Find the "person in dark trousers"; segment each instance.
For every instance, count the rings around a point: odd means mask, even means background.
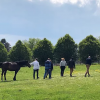
[[[43,79],[45,79],[47,75],[48,72],[49,76],[49,79],[51,79],[51,62],[49,57],[46,62],[45,60],[45,71]]]
[[[51,65],[51,74],[52,76],[53,64],[51,60],[50,59]],[[47,79],[47,77],[49,73],[47,73],[46,77]]]
[[[91,57],[89,55],[88,58],[86,60],[86,65],[87,71],[86,69],[85,78],[87,75],[88,73],[88,77],[90,77],[89,70],[89,69],[91,65]]]
[[[39,77],[38,76],[39,66],[40,68],[39,63],[37,60],[37,57],[34,62],[33,60],[33,62],[31,63],[29,64],[34,66],[33,69],[33,77],[35,80],[35,72],[37,72],[37,80]]]
[[[64,58],[61,58],[60,66],[61,72],[61,76],[65,75],[64,74],[64,71],[66,67],[66,62]]]
[[[75,68],[75,63],[73,59],[74,58],[71,58],[68,63],[68,67],[70,68],[70,77],[72,77],[73,68]]]

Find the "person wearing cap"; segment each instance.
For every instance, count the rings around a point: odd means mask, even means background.
[[[73,68],[75,68],[75,63],[73,59],[74,58],[71,58],[68,63],[68,68],[70,68],[70,77],[72,77]]]
[[[43,79],[45,79],[47,75],[48,72],[49,75],[49,79],[51,79],[51,61],[49,57],[45,62],[45,71]]]
[[[66,67],[66,62],[64,58],[61,58],[60,66],[61,72],[61,76],[65,75],[64,74],[64,71]]]
[[[36,57],[35,62],[34,60],[31,64],[30,62],[30,65],[33,65],[33,77],[35,80],[35,72],[37,72],[37,80],[39,77],[38,78],[39,66],[40,68],[39,63]]]
[[[86,60],[86,65],[87,71],[86,69],[85,78],[88,73],[88,77],[90,77],[89,70],[89,69],[91,65],[91,57],[89,55],[88,58]]]

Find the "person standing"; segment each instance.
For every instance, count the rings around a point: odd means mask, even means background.
[[[50,59],[51,65],[51,74],[52,76],[53,64],[51,60]],[[47,77],[49,73],[47,73],[46,77],[47,79]]]
[[[60,66],[61,72],[61,76],[65,75],[64,74],[64,71],[66,67],[66,62],[64,58],[61,58]]]
[[[31,63],[30,64],[34,66],[33,69],[33,77],[35,80],[35,72],[37,72],[37,80],[39,77],[38,76],[39,70],[39,66],[40,68],[38,60],[37,59],[36,57],[35,61],[34,61]]]
[[[87,71],[86,69],[85,78],[88,73],[88,77],[90,77],[89,70],[89,69],[91,65],[91,57],[89,55],[88,58],[86,60],[86,65]]]
[[[70,68],[70,77],[72,77],[73,68],[75,68],[75,63],[73,59],[74,58],[71,58],[68,63],[68,67]]]
[[[43,79],[45,79],[47,75],[48,72],[49,75],[49,79],[51,79],[51,62],[49,57],[45,62],[45,71]]]

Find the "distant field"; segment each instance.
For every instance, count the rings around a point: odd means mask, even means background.
[[[53,78],[49,80],[47,77],[47,79],[43,79],[44,71],[44,67],[41,67],[39,73],[39,79],[33,80],[33,70],[32,66],[31,68],[26,67],[21,69],[18,73],[16,78],[17,80],[18,81],[13,81],[14,72],[12,72],[8,71],[6,77],[7,75],[7,81],[0,82],[0,100],[100,100],[100,65],[92,65],[90,69],[90,71],[91,77],[84,77],[84,76],[86,69],[85,65],[77,65],[75,70],[73,74],[74,77],[69,77],[69,71],[68,66],[65,71],[64,77],[60,77],[60,70],[59,66],[54,66],[54,69],[52,75]],[[1,70],[0,68],[0,72],[1,74]]]

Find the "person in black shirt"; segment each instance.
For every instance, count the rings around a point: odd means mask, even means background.
[[[89,71],[89,69],[91,65],[91,57],[89,56],[86,60],[86,65],[87,71],[86,69],[85,78],[88,73],[88,78],[90,76]]]
[[[70,68],[70,77],[72,77],[73,68],[75,68],[75,63],[73,59],[74,58],[71,58],[68,63],[68,67]]]

